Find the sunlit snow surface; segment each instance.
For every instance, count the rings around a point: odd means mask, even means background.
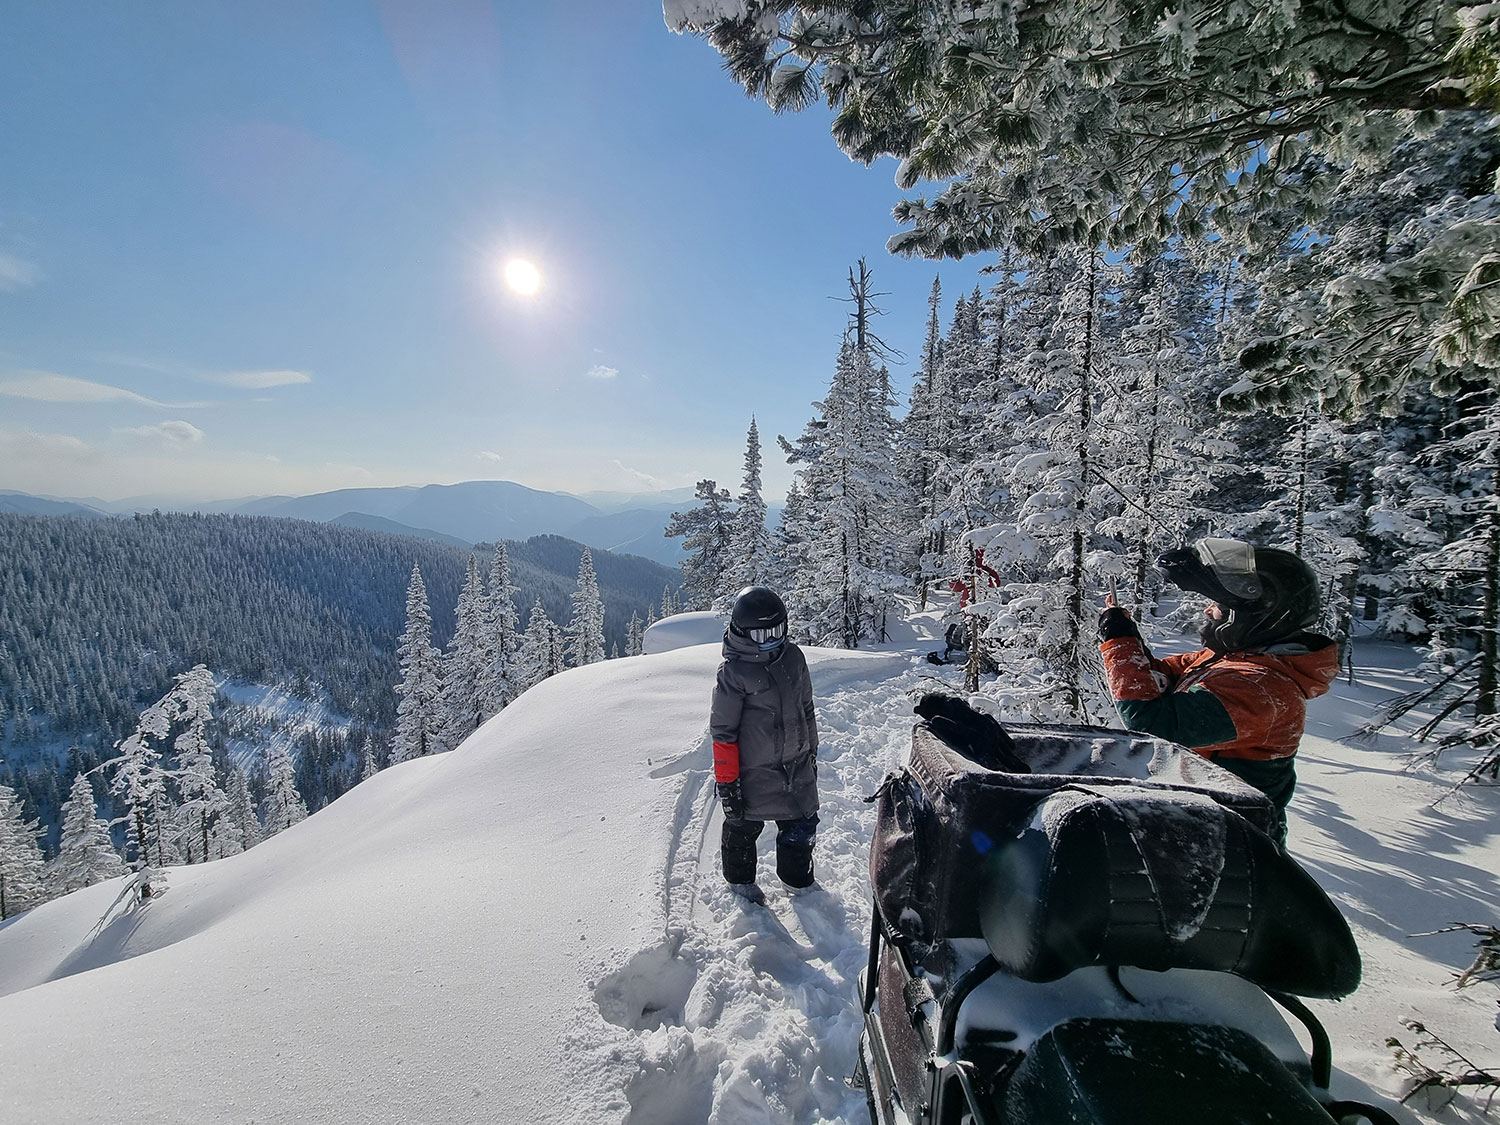
[[[956,681],[962,670],[921,661],[940,629],[934,616],[912,615],[890,649],[859,654],[809,649],[822,733],[822,818],[816,861],[822,892],[790,900],[771,874],[771,832],[761,842],[768,908],[742,908],[721,886],[706,716],[718,649],[705,643],[568,672],[537,687],[450,754],[393,768],[243,857],[172,871],[163,897],[127,910],[112,883],[77,893],[0,926],[0,1120],[11,1121],[627,1122],[638,1124],[863,1122],[863,1095],[846,1087],[860,1026],[854,990],[868,935],[867,849],[874,811],[863,799],[907,753],[913,693]],[[1364,952],[1366,985],[1344,1004],[1312,1002],[1333,1033],[1338,1094],[1389,1099],[1404,1090],[1383,1041],[1416,1016],[1483,1063],[1500,1055],[1493,983],[1453,993],[1447,982],[1473,959],[1471,936],[1410,937],[1454,921],[1494,922],[1500,852],[1493,790],[1429,806],[1461,772],[1402,774],[1406,743],[1392,738],[1367,747],[1344,741],[1373,704],[1408,684],[1409,651],[1365,646],[1359,682],[1315,703],[1292,811],[1291,848],[1346,911]],[[1423,1121],[1479,1121],[1469,1110],[1417,1110]]]

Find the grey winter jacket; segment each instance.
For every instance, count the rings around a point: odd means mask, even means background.
[[[810,676],[803,652],[791,641],[763,653],[754,642],[726,631],[721,662],[712,698],[711,737],[716,744],[738,744],[740,776],[748,820],[795,820],[818,810],[816,759],[818,741]]]

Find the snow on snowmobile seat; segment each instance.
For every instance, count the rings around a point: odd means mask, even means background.
[[[1258,1041],[1243,1031],[1227,1027],[1084,1018],[1067,1021],[1052,1028],[1030,1048],[1008,1084],[1001,1120],[1008,1125],[1188,1125],[1253,1125],[1330,1120],[1309,1091]],[[1212,1110],[1205,1114],[1204,1092],[1211,1092]]]
[[[1081,783],[1062,788],[1039,803],[1026,830],[986,852],[979,896],[980,925],[990,951],[1005,970],[1028,981],[1046,982],[1091,965],[1201,969],[1234,973],[1268,990],[1332,999],[1352,993],[1360,979],[1360,957],[1348,924],[1324,892],[1298,864],[1238,814],[1202,794],[1128,785],[1107,787]]]
[[[990,723],[963,721],[964,702],[948,698],[939,707],[924,699],[926,710],[946,721],[916,723],[907,767],[889,776],[876,794],[877,820],[871,851],[871,877],[877,904],[894,940],[929,944],[943,938],[982,938],[977,904],[985,875],[984,856],[1025,831],[1037,806],[1053,792],[1085,782],[1094,787],[1142,786],[1169,795],[1180,791],[1202,794],[1267,833],[1278,823],[1279,814],[1265,796],[1225,770],[1174,743],[1117,729],[1014,724],[1004,747],[981,744],[992,736]],[[1028,772],[1004,768],[1013,759]]]

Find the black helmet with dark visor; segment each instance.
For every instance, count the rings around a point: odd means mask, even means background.
[[[1161,555],[1157,563],[1167,579],[1180,588],[1209,597],[1226,612],[1208,619],[1202,630],[1203,643],[1220,653],[1290,641],[1315,624],[1321,613],[1320,582],[1312,568],[1295,553],[1278,548],[1258,547],[1236,539],[1208,538]]]
[[[750,640],[763,650],[774,648],[785,642],[787,634],[787,613],[781,598],[766,586],[745,587],[737,596],[732,608],[729,627],[732,632]]]

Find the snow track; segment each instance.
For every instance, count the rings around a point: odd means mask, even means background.
[[[857,1123],[865,1119],[863,1094],[847,1087],[861,1028],[855,982],[865,963],[870,901],[866,864],[874,808],[864,800],[906,755],[912,720],[912,692],[922,686],[914,655],[809,651],[820,731],[820,823],[815,866],[819,889],[801,896],[790,896],[774,876],[774,825],[768,825],[760,841],[760,880],[768,895],[765,905],[746,904],[727,889],[719,869],[720,811],[715,796],[706,726],[696,768],[685,770],[675,808],[673,841],[663,880],[665,923],[663,940],[638,951],[594,989],[601,1016],[628,1033],[620,1051],[637,1059],[637,1069],[626,1090],[626,1120],[636,1125]]]

